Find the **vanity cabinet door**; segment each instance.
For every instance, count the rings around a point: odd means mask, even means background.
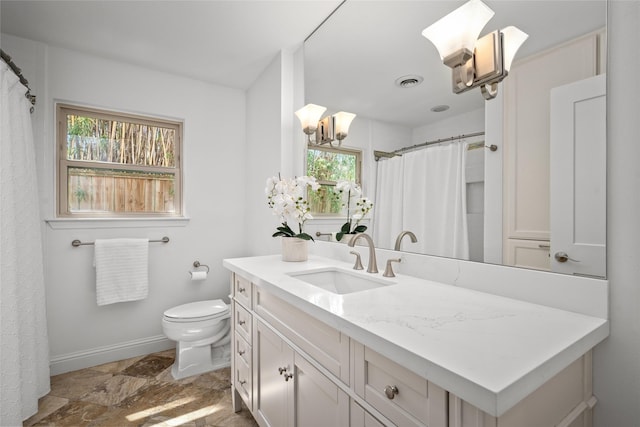
[[[254,343],[256,364],[254,384],[255,407],[254,415],[260,426],[285,427],[289,426],[320,427],[332,426],[339,427],[349,427],[349,396],[299,354],[295,352],[281,337],[258,319],[256,323],[256,334]]]
[[[254,351],[254,416],[261,427],[283,427],[292,425],[292,421],[288,415],[289,385],[293,383],[289,377],[293,372],[293,350],[276,334],[268,327],[264,325],[261,321],[257,321],[255,330]]]
[[[294,377],[291,385],[294,389],[293,396],[294,426],[317,427],[324,427],[328,426],[343,427],[349,426],[349,396],[299,354],[294,353]]]

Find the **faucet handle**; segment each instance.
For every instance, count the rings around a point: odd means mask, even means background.
[[[387,261],[385,270],[383,274],[384,277],[395,277],[392,266],[392,262],[396,262],[400,263],[401,262],[401,258],[396,258],[398,259],[388,259]]]
[[[362,265],[360,253],[356,251],[350,251],[350,254],[356,255],[356,260],[353,269],[358,270],[363,270],[363,265]]]

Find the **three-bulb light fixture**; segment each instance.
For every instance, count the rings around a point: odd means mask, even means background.
[[[308,144],[322,145],[327,143],[333,147],[333,141],[337,139],[339,147],[346,137],[351,123],[356,116],[355,114],[346,112],[339,112],[333,115],[325,117],[321,119],[322,114],[326,111],[326,108],[315,104],[308,104],[295,112],[301,123],[304,132],[308,137]],[[310,139],[315,133],[315,140]]]
[[[483,97],[488,100],[496,97],[498,90],[498,85],[507,75],[517,51],[527,38],[527,34],[513,26],[494,31],[478,39],[479,34],[495,13],[480,0],[471,0],[423,30],[422,35],[432,42],[436,47],[444,64],[452,68],[453,93],[461,93],[480,86]]]

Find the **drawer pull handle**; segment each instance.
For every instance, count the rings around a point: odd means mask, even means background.
[[[278,367],[279,374],[282,375],[287,371],[287,369],[285,366],[284,368],[280,367],[279,369]]]
[[[292,378],[293,378],[293,374],[291,373],[285,373],[284,376],[286,382],[290,381],[288,380]]]
[[[239,325],[243,325],[247,322],[244,320],[243,320],[238,319],[238,323]]]
[[[238,290],[240,293],[244,293],[246,289],[243,287],[239,287]]]
[[[241,356],[245,354],[245,350],[238,350],[238,354]]]
[[[240,380],[239,383],[241,385],[243,385],[247,383],[247,381],[245,380]]]
[[[394,385],[394,386],[387,385],[384,390],[384,392],[387,398],[391,400],[393,400],[395,396],[399,393],[398,387]]]

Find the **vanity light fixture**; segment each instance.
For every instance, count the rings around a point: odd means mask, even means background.
[[[507,75],[516,52],[529,36],[514,26],[494,31],[478,39],[479,34],[495,13],[490,8],[480,0],[471,0],[423,30],[422,35],[432,42],[436,47],[444,64],[452,68],[452,84],[454,93],[461,93],[479,86],[486,101],[492,99],[497,95],[498,85]]]
[[[346,112],[339,112],[333,115],[319,119],[327,108],[313,104],[308,104],[294,113],[300,121],[304,133],[308,135],[308,144],[322,145],[328,143],[333,146],[332,141],[337,140],[339,146],[346,137],[351,123],[356,116],[355,114]],[[315,134],[315,140],[310,139],[312,134]]]

